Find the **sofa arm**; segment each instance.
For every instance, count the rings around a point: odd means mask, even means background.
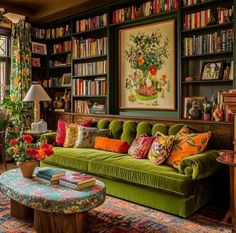
[[[203,178],[207,177],[213,174],[219,170],[221,166],[216,160],[216,159],[219,155],[217,151],[215,150],[208,150],[210,151],[206,151],[203,153],[194,155],[189,157],[182,160],[180,164],[180,173],[186,175],[190,177],[194,180],[199,180]]]
[[[42,141],[46,141],[51,144],[54,145],[55,143],[57,132],[52,132],[48,133],[45,133],[41,135],[39,140]]]

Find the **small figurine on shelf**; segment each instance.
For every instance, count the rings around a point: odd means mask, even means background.
[[[222,106],[221,105],[217,105],[217,108],[214,110],[213,115],[213,119],[216,121],[222,121],[223,119],[223,113]]]
[[[205,98],[205,101],[203,103],[203,110],[204,114],[203,115],[203,120],[209,120],[211,119],[212,107],[212,103]]]
[[[64,97],[63,96],[64,100],[64,104],[65,102],[64,108],[65,112],[70,112],[71,102],[71,92],[69,90],[65,90]]]

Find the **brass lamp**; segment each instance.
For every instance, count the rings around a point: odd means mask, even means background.
[[[33,101],[34,103],[34,123],[31,124],[31,129],[33,131],[37,131],[32,129],[35,129],[35,125],[39,123],[40,119],[40,101],[51,101],[51,99],[43,88],[40,84],[32,84],[26,95],[23,100],[24,102],[28,102]]]

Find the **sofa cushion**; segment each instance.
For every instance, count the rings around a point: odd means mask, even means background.
[[[63,146],[67,148],[72,147],[76,146],[75,145],[76,139],[77,141],[78,131],[78,125],[74,123],[70,124],[67,124],[66,127],[66,135],[65,140]]]
[[[183,196],[188,196],[193,193],[193,181],[185,175],[181,174],[171,167],[166,165],[157,166],[147,159],[142,160],[138,160],[134,159],[127,155],[109,152],[101,151],[101,156],[95,156],[89,161],[89,165],[88,169],[89,173],[92,173],[97,175],[121,180],[126,182],[153,188],[171,193],[177,194]],[[98,152],[95,153],[98,154]]]
[[[123,131],[121,136],[121,140],[122,140],[126,141],[130,146],[134,140],[136,136],[136,131],[137,123],[133,121],[125,121],[123,125]]]
[[[168,126],[164,124],[158,123],[156,124],[154,124],[152,128],[152,136],[155,136],[157,132],[159,132],[165,135],[168,135]]]
[[[185,158],[186,158],[193,155],[201,153],[204,151],[211,136],[211,132],[206,132],[208,133],[190,134],[185,134],[181,133],[176,135],[175,142],[173,148],[167,161],[167,164],[174,167],[174,168],[179,169],[180,162]]]
[[[66,136],[66,127],[67,121],[63,119],[59,119],[57,124],[57,128],[56,143],[57,146],[63,146]]]
[[[145,159],[147,156],[153,140],[154,138],[155,137],[150,137],[145,134],[143,135],[141,135],[136,138],[131,145],[128,151],[128,154],[131,155],[132,158],[139,159]]]
[[[146,122],[140,122],[137,126],[136,132],[137,131],[136,137],[138,137],[140,135],[145,134],[149,136],[153,135],[152,134],[152,125],[150,123]]]
[[[123,129],[123,122],[119,120],[115,120],[111,121],[111,122],[109,126],[110,134],[109,136],[112,138],[116,139],[120,139]]]

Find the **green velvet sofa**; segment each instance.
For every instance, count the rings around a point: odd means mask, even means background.
[[[105,183],[107,190],[107,194],[150,207],[186,218],[209,201],[214,196],[214,175],[219,169],[219,164],[215,161],[218,154],[216,150],[208,150],[201,154],[195,155],[183,160],[178,171],[167,165],[156,166],[147,159],[132,159],[129,155],[116,153],[88,148],[72,148],[54,147],[54,155],[45,159],[39,164],[43,166],[60,167],[92,174]],[[111,121],[103,119],[95,123],[98,128],[110,128],[110,137],[124,140],[131,144],[136,136],[145,133],[149,135],[154,135],[157,130],[166,135],[175,135],[184,125],[179,123],[170,127],[163,124],[156,124],[152,125],[147,122],[136,123],[133,121],[127,121],[123,122],[119,120]],[[49,142],[55,141],[55,133],[45,134]]]

